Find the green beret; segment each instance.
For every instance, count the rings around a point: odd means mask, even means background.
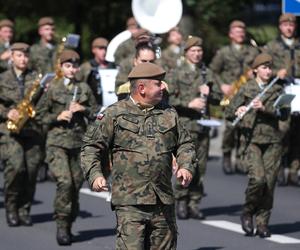
[[[202,44],[203,42],[201,38],[196,36],[189,36],[185,44],[184,49],[186,51],[190,48],[194,46],[198,46],[202,47]]]
[[[5,27],[7,27],[14,28],[14,24],[11,20],[7,19],[4,19],[0,21],[0,28]]]
[[[155,64],[146,62],[144,63],[139,64],[132,69],[128,76],[128,79],[151,79],[162,80],[164,77],[166,73],[161,67]]]
[[[230,24],[230,29],[236,27],[242,28],[245,29],[246,27],[245,23],[243,21],[237,20],[233,20]]]
[[[262,53],[258,55],[257,55],[252,64],[252,69],[255,69],[261,65],[266,64],[272,64],[273,61],[271,55],[270,55],[266,53]]]
[[[95,38],[92,43],[92,48],[97,47],[107,47],[108,45],[108,40],[102,37],[97,37],[99,38]]]
[[[61,53],[60,58],[59,56],[60,62],[61,64],[65,62],[78,63],[79,63],[80,57],[78,53],[76,51],[67,49],[65,50]]]
[[[12,50],[10,51],[16,51],[29,52],[29,48],[30,46],[28,44],[20,42],[16,42],[18,43],[13,43],[10,49]]]
[[[39,19],[38,24],[39,27],[46,25],[54,25],[54,21],[52,17],[43,17]]]
[[[279,23],[286,22],[294,22],[295,24],[296,20],[296,16],[290,13],[285,13],[281,15],[280,15],[279,19]]]

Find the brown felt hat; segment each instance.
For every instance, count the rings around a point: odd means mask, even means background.
[[[244,28],[245,30],[246,26],[245,23],[243,21],[237,20],[233,20],[230,24],[230,29],[235,27]]]
[[[194,46],[198,46],[202,47],[203,41],[200,37],[194,36],[189,36],[185,44],[184,49],[186,51],[190,48]]]
[[[59,58],[61,64],[65,62],[79,63],[80,57],[78,53],[76,51],[67,49],[68,50],[64,50],[61,54]]]
[[[279,23],[286,22],[296,22],[296,16],[290,13],[285,13],[281,15],[280,15],[279,19]]]
[[[271,56],[272,55],[270,55],[266,53],[262,53],[257,56],[256,57],[253,62],[252,65],[252,69],[255,69],[261,65],[266,64],[272,64],[273,60]]]
[[[16,42],[18,43],[13,43],[10,49],[12,50],[10,51],[16,51],[29,52],[29,47],[31,47],[27,44],[22,42]]]
[[[130,19],[129,17],[126,24],[127,28],[134,27],[132,26],[137,27],[138,27],[138,24],[135,18],[134,17],[130,17]]]
[[[46,25],[54,25],[54,21],[52,17],[43,17],[39,19],[38,24],[39,27]]]
[[[97,47],[101,47],[99,48],[103,47],[107,47],[108,45],[108,40],[102,37],[97,37],[99,38],[95,38],[92,43],[92,48]]]
[[[4,19],[0,21],[0,28],[5,27],[7,27],[14,28],[14,24],[11,20],[7,19]]]
[[[139,64],[132,69],[128,76],[128,79],[151,79],[162,80],[164,77],[166,73],[161,67],[155,64],[146,62],[144,63]]]

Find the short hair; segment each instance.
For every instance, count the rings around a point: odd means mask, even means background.
[[[138,44],[137,43],[136,49],[135,58],[138,58],[141,51],[144,50],[148,50],[152,51],[156,56],[156,48],[152,43],[148,42],[143,42]]]

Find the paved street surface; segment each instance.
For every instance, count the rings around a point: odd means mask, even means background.
[[[190,220],[178,221],[179,232],[178,245],[178,250],[187,250],[248,249],[264,250],[269,249],[300,249],[300,188],[292,187],[277,187],[275,194],[275,203],[270,225],[273,236],[267,240],[256,237],[244,237],[239,224],[239,218],[243,201],[247,178],[241,175],[226,176],[222,173],[220,157],[214,157],[209,161],[205,184],[205,190],[207,195],[202,202],[202,207],[207,219],[203,221]],[[97,193],[91,193],[85,185],[80,196],[81,207],[80,215],[73,228],[75,240],[71,247],[58,247],[55,239],[56,227],[52,217],[52,206],[55,189],[54,183],[50,182],[38,183],[35,201],[32,211],[34,225],[30,227],[9,228],[6,224],[3,203],[3,173],[0,174],[0,250],[44,250],[67,249],[101,250],[114,249],[115,229],[115,216],[105,198],[107,194],[101,194],[102,198],[97,196]],[[210,155],[219,156],[219,144],[215,144]]]

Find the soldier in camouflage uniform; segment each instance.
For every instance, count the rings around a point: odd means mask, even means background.
[[[14,23],[11,21],[7,19],[4,19],[0,21],[0,73],[8,69],[9,64],[10,54],[11,54],[9,49],[11,41],[12,41],[14,33]]]
[[[293,83],[299,85],[300,83],[300,42],[299,38],[296,38],[296,17],[292,14],[282,14],[279,19],[279,24],[280,36],[268,43],[265,47],[266,51],[273,57],[274,63],[274,72],[279,76],[286,79],[287,84]],[[300,126],[300,112],[293,112],[291,115],[291,120],[286,122],[286,127],[290,127],[289,132],[285,134],[286,140],[284,149],[288,158],[287,165],[290,165],[289,174],[291,184],[300,185],[300,173],[298,174],[300,167],[300,134],[298,129]],[[280,176],[281,184],[285,184],[288,182],[287,177],[283,174],[284,170],[283,168]]]
[[[6,124],[7,120],[16,121],[19,119],[20,112],[16,109],[17,105],[27,94],[33,83],[37,78],[37,73],[28,70],[29,50],[29,45],[22,43],[15,43],[11,46],[12,56],[11,54],[12,67],[0,75],[0,157],[3,161],[4,165],[4,191],[6,215],[7,222],[9,226],[16,226],[20,225],[31,226],[32,223],[30,215],[30,211],[35,191],[36,179],[38,168],[41,161],[41,140],[41,132],[39,127],[34,119],[29,119],[19,133],[14,133],[9,131]],[[35,105],[43,91],[41,89],[34,94],[33,99]]]
[[[176,174],[182,185],[186,186],[190,183],[195,166],[195,151],[189,134],[182,126],[175,110],[169,106],[161,103],[164,86],[161,81],[166,73],[162,68],[152,63],[142,63],[133,68],[128,77],[131,82],[131,91],[130,98],[116,103],[109,107],[102,113],[98,114],[95,124],[90,126],[85,136],[81,154],[82,167],[86,178],[92,189],[99,192],[107,189],[105,176],[103,172],[106,166],[99,160],[106,158],[111,151],[112,163],[112,205],[116,212],[117,220],[117,232],[116,249],[120,250],[127,249],[176,249],[177,230],[174,206],[174,200],[171,181],[172,173],[172,154],[176,156],[179,168]]]
[[[47,161],[50,170],[55,179],[57,186],[57,190],[54,203],[54,215],[57,225],[57,241],[59,245],[71,245],[71,227],[79,211],[79,191],[83,182],[83,177],[80,165],[79,156],[82,143],[82,135],[84,134],[87,124],[87,120],[93,119],[96,107],[96,102],[93,93],[87,84],[83,82],[75,82],[75,75],[79,69],[79,56],[74,50],[64,50],[60,56],[61,68],[64,77],[51,82],[49,88],[42,101],[42,105],[38,107],[38,114],[43,123],[49,126],[46,145],[47,147]]]
[[[51,17],[42,17],[38,22],[38,32],[40,36],[40,41],[37,43],[31,46],[30,53],[31,67],[40,73],[45,74],[54,71],[55,63],[55,59],[56,45],[54,41],[55,30],[55,26],[54,21]]]
[[[105,59],[108,42],[107,39],[100,37],[93,39],[92,46],[92,51],[94,58],[84,63],[80,66],[80,70],[76,76],[76,79],[88,83],[96,99],[98,105],[100,108],[103,104],[102,101],[103,99],[102,94],[101,77],[98,70],[107,69],[114,69],[115,67],[114,63],[106,61]]]
[[[232,92],[231,85],[234,81],[239,79],[241,75],[245,74],[255,57],[258,53],[257,49],[246,44],[245,43],[245,30],[246,26],[243,22],[236,20],[230,23],[229,36],[231,44],[220,49],[216,54],[212,60],[210,67],[214,74],[219,75],[219,84],[223,93],[227,96]],[[231,152],[235,146],[237,139],[237,131],[235,131],[227,124],[224,132],[222,145],[223,155],[223,169],[226,174],[232,174],[235,170],[231,163]],[[244,172],[245,170],[241,165],[241,171]],[[250,72],[245,76],[249,77]],[[236,165],[239,167],[240,163]]]
[[[197,121],[202,118],[209,119],[208,101],[210,101],[210,90],[209,85],[213,84],[213,77],[211,72],[202,61],[203,54],[202,43],[202,39],[191,35],[186,42],[185,47],[185,58],[172,74],[172,79],[168,79],[170,94],[169,102],[177,110],[181,123],[184,124],[191,134],[196,150],[196,154],[198,163],[195,175],[192,182],[187,189],[182,187],[178,181],[175,187],[175,195],[177,202],[177,215],[179,219],[187,219],[188,217],[198,219],[204,219],[204,216],[198,207],[200,201],[203,196],[203,178],[205,173],[208,155],[209,145],[209,127],[205,127],[198,124]]]
[[[282,86],[278,83],[268,90],[264,96],[259,99],[255,97],[266,87],[272,75],[272,57],[268,54],[259,54],[255,59],[252,66],[256,78],[249,81],[243,86],[232,100],[226,112],[226,116],[231,120],[236,116],[241,116],[246,110],[246,106],[252,101],[252,109],[247,113],[239,124],[241,131],[241,140],[244,141],[245,163],[249,169],[248,177],[249,179],[244,206],[241,218],[242,227],[247,235],[253,235],[254,231],[252,217],[255,216],[257,229],[256,234],[263,238],[271,236],[268,226],[270,216],[273,203],[274,191],[276,179],[280,164],[281,154],[282,156],[281,134],[279,130],[279,119],[283,120],[288,118],[288,109],[283,107],[273,107],[275,101],[283,91]]]

